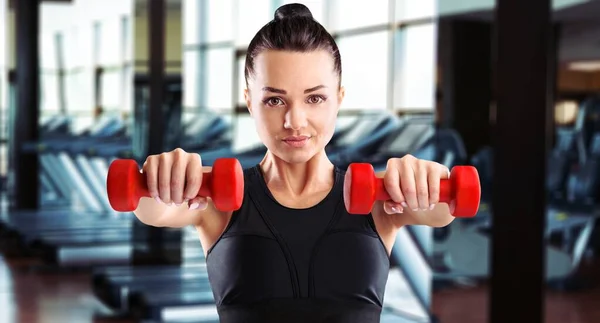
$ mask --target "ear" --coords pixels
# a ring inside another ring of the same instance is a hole
[[[340,88],[338,92],[338,111],[341,106],[345,96],[345,88],[344,86],[340,86]]]
[[[244,96],[248,110],[251,116],[252,116],[252,108],[250,94],[248,88],[244,89]]]

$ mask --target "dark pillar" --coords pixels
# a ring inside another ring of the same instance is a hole
[[[166,13],[165,0],[149,0],[148,25],[149,58],[148,67],[148,103],[136,107],[135,119],[138,142],[134,147],[134,156],[141,165],[149,155],[159,154],[165,151],[164,136],[166,132],[166,127],[164,107],[165,73],[164,67],[165,55],[165,17]],[[180,229],[171,229],[159,228],[145,225],[134,219],[133,231],[134,243],[133,264],[177,264],[181,262],[181,242],[182,233]]]
[[[555,63],[552,47],[551,0],[510,1],[497,0],[496,17],[497,28],[495,40],[497,100],[496,122],[492,139],[495,146],[493,204],[493,215],[491,254],[491,277],[489,322],[496,323],[544,322],[545,260],[544,238],[546,201],[545,189],[546,165],[552,131],[552,91],[554,82],[552,70]]]
[[[149,43],[149,96],[148,119],[148,140],[147,155],[163,153],[163,139],[165,131],[164,127],[163,116],[164,91],[165,87],[165,72],[164,68],[165,54],[165,0],[149,0],[149,6],[148,29]]]
[[[37,209],[39,205],[38,196],[39,192],[38,185],[38,156],[34,154],[26,154],[19,151],[24,142],[38,141],[39,91],[39,35],[39,1],[14,1],[16,37],[16,104],[10,105],[12,119],[10,140],[12,176],[12,207],[16,209]]]
[[[438,44],[440,56],[442,103],[440,114],[440,126],[457,130],[462,137],[469,157],[483,147],[490,145],[490,111],[489,107],[492,100],[491,50],[492,40],[492,30],[489,22],[467,21],[452,18],[440,18]]]

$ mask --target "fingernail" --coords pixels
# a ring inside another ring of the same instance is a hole
[[[163,204],[162,200],[161,200],[158,196],[154,198],[158,203]]]
[[[416,212],[417,211],[419,211],[419,208],[413,208],[412,210]]]
[[[175,203],[175,206],[179,207],[180,205],[181,207],[181,203]]]
[[[433,210],[435,208],[435,204],[432,203],[429,208],[429,210]]]
[[[171,202],[166,205],[170,207],[173,206],[173,202]]]
[[[392,206],[391,209],[393,213],[401,213],[403,212],[402,208],[396,206]]]
[[[194,203],[190,205],[189,208],[190,210],[194,210],[198,208],[199,206],[199,204],[198,203]]]
[[[406,202],[402,202],[401,205],[406,208],[407,207],[408,207],[407,203]]]

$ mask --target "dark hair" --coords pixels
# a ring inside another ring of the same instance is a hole
[[[307,52],[317,50],[326,50],[331,54],[334,61],[334,70],[338,75],[340,84],[342,71],[341,62],[341,57],[336,42],[329,32],[318,22],[314,20],[311,12],[305,5],[294,3],[284,5],[275,10],[274,19],[260,29],[251,41],[248,47],[245,64],[245,73],[246,85],[254,72],[254,61],[255,57],[265,50],[283,50],[301,52]]]

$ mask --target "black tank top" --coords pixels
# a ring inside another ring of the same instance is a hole
[[[244,200],[240,209],[233,214],[229,224],[214,246],[207,253],[207,269],[221,323],[285,322],[370,323],[379,322],[390,265],[386,249],[377,232],[371,215],[351,215],[346,212],[343,201],[343,189],[344,171],[336,167],[334,186],[327,196],[315,206],[304,209],[292,209],[279,204],[271,194],[264,180],[261,170],[258,165],[244,170],[245,186]]]

